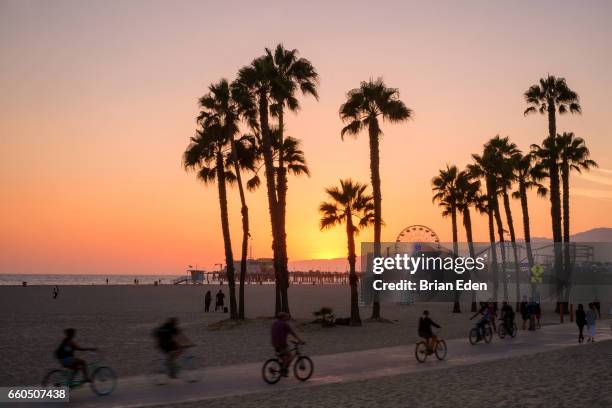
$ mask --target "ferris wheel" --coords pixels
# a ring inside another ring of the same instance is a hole
[[[403,229],[397,236],[396,243],[430,243],[431,246],[437,249],[441,248],[440,247],[440,241],[438,236],[433,230],[426,226],[422,225],[412,225]]]

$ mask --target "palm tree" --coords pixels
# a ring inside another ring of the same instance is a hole
[[[432,190],[434,194],[432,201],[438,203],[443,209],[442,216],[451,216],[452,226],[453,252],[453,256],[458,256],[458,241],[457,214],[459,203],[460,192],[457,186],[458,170],[456,166],[451,166],[447,165],[446,169],[441,169],[438,176],[432,178]],[[456,291],[453,309],[453,313],[461,313],[459,298],[459,292]]]
[[[275,316],[280,310],[289,313],[289,306],[284,276],[284,269],[283,252],[280,246],[281,241],[279,223],[279,216],[275,169],[273,154],[273,141],[269,123],[270,93],[277,74],[272,59],[267,55],[252,60],[251,64],[240,69],[234,86],[241,95],[241,101],[246,101],[247,106],[252,102],[257,106],[258,118],[259,136],[261,143],[261,151],[264,163],[269,214],[271,222],[272,236],[272,246],[274,257],[274,265],[277,296],[275,304]]]
[[[525,115],[537,112],[548,115],[548,140],[543,143],[545,149],[550,149],[549,153],[557,153],[557,140],[556,114],[575,113],[581,113],[578,94],[569,88],[564,78],[558,78],[549,74],[546,78],[541,78],[538,84],[532,85],[523,95],[529,107],[524,111]],[[555,251],[554,264],[555,271],[559,272],[562,268],[562,260],[559,246],[562,240],[560,191],[558,162],[556,158],[552,160],[543,159],[547,164],[550,183],[549,191],[551,206],[551,214],[553,238]]]
[[[538,182],[546,176],[540,167],[534,165],[535,157],[531,152],[524,155],[519,152],[514,154],[512,159],[514,176],[518,184],[518,190],[512,193],[512,197],[516,199],[520,199],[522,213],[524,237],[528,262],[530,271],[534,264],[534,258],[531,244],[530,223],[527,192],[529,189],[536,188],[539,196],[545,196],[548,190]]]
[[[367,128],[369,139],[371,180],[374,202],[374,256],[380,256],[381,248],[381,238],[382,216],[381,203],[382,199],[381,192],[381,184],[379,166],[379,139],[382,134],[379,119],[393,123],[401,123],[412,117],[412,111],[399,98],[399,90],[392,88],[387,88],[382,79],[380,78],[375,81],[371,80],[361,82],[360,87],[350,90],[347,94],[347,100],[339,109],[340,118],[347,124],[341,131],[342,139],[347,134],[356,136],[362,129]],[[375,292],[372,313],[372,319],[380,319],[380,303]]]
[[[468,243],[469,254],[472,259],[476,258],[473,240],[472,225],[470,207],[474,207],[477,208],[480,204],[482,199],[480,193],[481,184],[479,180],[473,178],[469,172],[469,170],[465,170],[458,173],[456,181],[457,195],[457,210],[461,213],[466,234],[466,239]],[[476,295],[474,291],[472,291],[472,300],[471,311],[475,313],[477,309],[476,302]]]
[[[504,299],[508,298],[506,270],[506,261],[504,231],[499,207],[498,194],[498,173],[500,165],[498,156],[495,150],[491,145],[485,144],[484,150],[482,155],[474,154],[472,156],[474,163],[467,166],[471,175],[476,178],[481,178],[485,181],[486,191],[486,199],[483,204],[483,208],[490,218],[490,230],[494,232],[493,222],[496,225],[500,244],[499,246],[502,259],[502,270]],[[492,257],[495,261],[493,266],[494,298],[497,298],[498,277],[497,270],[497,246],[494,234],[492,238],[490,235]]]
[[[252,166],[253,158],[249,156],[247,147],[250,139],[242,137],[238,143],[235,139],[238,134],[240,118],[244,118],[251,126],[255,120],[255,108],[253,104],[246,101],[238,88],[230,85],[226,79],[222,79],[217,83],[211,84],[207,93],[199,99],[200,112],[197,119],[200,124],[205,127],[217,127],[222,131],[222,136],[229,146],[229,154],[225,161],[226,166],[232,166],[240,194],[243,236],[242,240],[238,318],[244,320],[244,290],[248,250],[248,240],[250,236],[248,210],[240,168],[247,169]]]
[[[317,86],[318,82],[318,74],[310,61],[299,57],[298,49],[286,50],[282,44],[278,44],[274,50],[266,49],[266,57],[272,64],[274,68],[274,77],[271,84],[270,96],[274,103],[271,106],[271,113],[278,118],[278,149],[276,174],[277,176],[276,189],[278,208],[279,248],[282,252],[281,260],[284,280],[283,284],[285,292],[288,285],[288,267],[286,223],[287,168],[284,162],[285,156],[283,152],[284,144],[284,112],[286,108],[296,113],[300,106],[295,94],[298,89],[304,95],[309,95],[318,100]]]
[[[590,159],[590,153],[583,139],[575,136],[571,131],[558,136],[560,147],[560,166],[563,191],[562,195],[563,209],[563,232],[565,275],[569,278],[570,269],[570,219],[569,186],[570,172],[573,170],[579,173],[583,170],[589,171],[591,167],[597,167],[598,165],[594,160]]]
[[[204,127],[196,132],[196,136],[192,137],[189,145],[183,155],[183,162],[186,169],[197,170],[197,177],[206,184],[216,181],[218,186],[218,190],[225,255],[226,269],[229,287],[230,309],[230,319],[238,319],[236,304],[234,267],[228,216],[226,184],[235,180],[235,175],[227,170],[226,158],[228,153],[228,140],[221,126],[213,124]]]
[[[320,222],[320,229],[330,228],[344,223],[346,226],[349,268],[349,277],[351,297],[351,316],[350,321],[352,326],[361,326],[361,319],[359,314],[356,265],[355,234],[373,223],[374,215],[373,197],[365,192],[368,185],[355,182],[350,179],[340,180],[340,186],[329,187],[325,190],[331,201],[320,203],[319,211],[322,215]],[[357,223],[353,218],[357,217]]]
[[[508,137],[501,138],[499,135],[487,142],[494,150],[497,157],[498,165],[497,169],[498,185],[502,196],[507,225],[512,247],[515,273],[516,306],[518,311],[520,299],[520,269],[513,218],[510,205],[510,191],[515,180],[513,156],[519,151],[515,143],[510,142]]]

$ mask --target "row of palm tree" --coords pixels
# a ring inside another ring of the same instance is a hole
[[[509,234],[516,281],[516,298],[520,299],[519,282],[520,262],[518,256],[516,235],[510,201],[511,197],[520,200],[523,224],[523,231],[529,269],[534,265],[527,194],[528,190],[535,188],[540,196],[548,196],[551,203],[551,220],[555,252],[554,261],[554,270],[569,273],[570,257],[569,245],[563,245],[564,253],[562,257],[560,242],[570,243],[570,171],[587,170],[598,165],[590,157],[590,153],[583,139],[569,132],[556,134],[556,114],[581,113],[577,94],[568,87],[565,79],[548,75],[523,94],[529,106],[524,114],[538,112],[549,115],[549,134],[540,145],[532,144],[529,151],[524,154],[506,137],[496,136],[485,143],[482,154],[472,154],[473,162],[460,172],[456,166],[447,166],[432,180],[433,200],[442,207],[444,216],[451,216],[455,254],[457,251],[457,214],[462,213],[471,257],[473,253],[470,207],[488,216],[489,240],[493,247],[499,242],[503,283],[503,297],[508,298],[506,267],[505,232]],[[497,252],[493,249],[492,256],[494,298],[498,295],[498,272]],[[507,231],[504,227],[499,197],[502,201]],[[460,312],[458,300],[454,306],[454,312]],[[545,179],[549,181],[548,188],[542,184]]]

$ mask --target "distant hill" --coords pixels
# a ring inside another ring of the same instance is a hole
[[[589,230],[571,235],[571,241],[578,242],[607,242],[612,243],[612,228],[604,227],[600,227]],[[534,237],[532,238],[532,242],[552,241],[552,238]]]
[[[346,258],[334,258],[330,259],[317,259],[289,261],[289,269],[292,271],[308,271],[313,270],[339,272],[344,272],[348,270],[348,262]],[[605,227],[601,227],[582,232],[577,233],[571,236],[571,240],[575,242],[607,242],[612,243],[612,228]],[[531,240],[535,242],[553,241],[551,238],[535,237]],[[360,256],[357,259],[357,270],[360,271]]]

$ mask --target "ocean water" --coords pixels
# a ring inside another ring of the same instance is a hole
[[[140,285],[152,285],[156,281],[160,281],[161,284],[171,284],[173,280],[179,277],[178,275],[88,275],[66,274],[34,274],[22,275],[0,274],[0,285],[17,285],[21,286],[24,281],[28,285],[106,285],[108,280],[108,285],[135,285],[134,280],[137,279]]]

